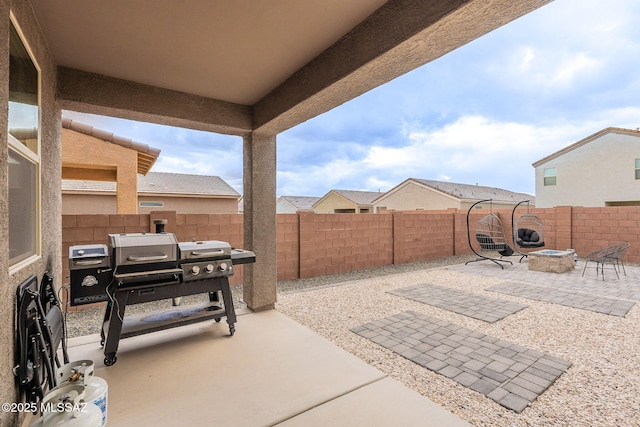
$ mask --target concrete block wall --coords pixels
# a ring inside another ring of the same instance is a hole
[[[583,256],[599,248],[627,241],[631,243],[624,260],[631,262],[640,262],[640,207],[616,207],[594,208],[572,207],[571,212],[572,239],[573,245],[579,255]]]
[[[305,213],[277,215],[277,280],[293,280],[388,265],[405,263],[471,253],[467,238],[466,211],[443,211],[397,212],[381,214],[321,214]],[[243,219],[241,214],[177,214],[173,212],[154,212],[150,214],[128,215],[66,215],[62,216],[63,264],[63,283],[68,283],[68,246],[79,244],[107,243],[107,235],[111,233],[155,232],[154,219],[167,219],[166,231],[175,233],[179,241],[208,240],[221,240],[241,249],[243,242]],[[574,248],[581,257],[600,248],[625,241],[632,242],[625,261],[640,263],[640,207],[609,207],[603,208],[557,207],[529,210],[543,220],[545,235],[545,248],[554,249]],[[493,210],[501,220],[507,240],[511,245],[511,209]],[[478,210],[469,217],[471,226],[489,212]],[[231,280],[232,284],[242,283],[242,266],[238,266]]]
[[[455,219],[451,212],[396,212],[391,215],[385,215],[393,218],[394,265],[451,256],[455,254]]]
[[[277,216],[277,266],[278,280],[293,280],[299,278],[300,264],[300,223],[298,214],[283,214]]]
[[[300,278],[307,278],[375,267],[393,264],[393,219],[391,215],[345,214],[325,214],[299,213],[300,252]]]

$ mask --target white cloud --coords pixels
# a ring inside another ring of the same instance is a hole
[[[386,147],[381,145],[370,147],[368,155],[362,160],[340,159],[295,172],[279,172],[279,193],[286,195],[322,195],[331,188],[377,191],[386,191],[410,177],[494,186],[533,194],[535,190],[533,162],[606,127],[613,126],[633,127],[628,124],[630,119],[640,117],[640,108],[605,111],[605,117],[586,118],[578,122],[561,122],[537,125],[493,120],[479,115],[463,117],[453,123],[437,129],[424,129],[414,126],[405,128],[405,145],[401,147]]]
[[[565,57],[561,62],[560,62],[549,80],[548,80],[551,86],[569,86],[577,79],[589,75],[595,74],[598,70],[602,68],[602,61],[590,57],[584,53],[579,53]],[[544,79],[544,75],[540,77]]]

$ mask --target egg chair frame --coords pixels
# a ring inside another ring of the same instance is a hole
[[[544,237],[544,228],[542,220],[535,214],[530,213],[530,200],[523,200],[515,205],[512,211],[512,217],[511,217],[513,236],[514,249],[521,257],[519,262],[528,257],[528,252],[525,252],[526,249],[537,249],[545,246]],[[525,202],[527,205],[527,213],[521,215],[515,220],[516,209]]]
[[[498,216],[492,212],[492,199],[485,199],[474,203],[468,210],[466,219],[467,227],[468,242],[471,249],[479,258],[466,262],[465,265],[474,262],[489,260],[504,269],[503,263],[508,263],[513,265],[512,261],[500,259],[505,256],[510,256],[514,254],[513,250],[506,241],[504,230],[502,223]],[[490,213],[481,218],[475,225],[474,230],[474,237],[482,252],[495,254],[497,252],[502,257],[491,256],[480,253],[474,246],[471,236],[470,217],[472,210],[481,203],[489,203]]]

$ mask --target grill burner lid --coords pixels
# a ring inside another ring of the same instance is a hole
[[[184,242],[178,243],[180,254],[180,260],[184,261],[187,260],[195,261],[209,259],[227,259],[231,258],[231,247],[229,243],[215,240],[208,241]]]

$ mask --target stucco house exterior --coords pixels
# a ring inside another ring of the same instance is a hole
[[[299,196],[282,196],[278,198],[276,205],[276,213],[286,213],[309,212],[313,212],[313,204],[317,202],[321,197]]]
[[[536,207],[574,206],[593,207],[616,206],[640,206],[640,131],[621,128],[609,127],[591,135],[533,163],[535,169]]]
[[[110,213],[131,214],[138,213],[138,176],[145,176],[155,163],[160,153],[158,149],[106,131],[63,117],[62,122],[62,179],[67,182],[63,189],[63,197],[67,202],[67,212],[62,213],[70,213],[69,209],[77,198],[77,206],[71,210],[79,213],[83,208],[82,203],[88,201],[75,196],[79,193],[67,193],[69,197],[64,197],[65,190],[92,190],[98,194],[104,194],[104,190],[112,191],[114,197],[91,200],[98,204],[85,206],[84,209],[97,213]],[[83,183],[71,183],[67,180],[79,180]],[[93,184],[86,183],[93,180]]]
[[[343,190],[335,190],[330,191],[313,204],[313,211],[316,213],[373,213],[373,201],[383,193],[378,192]]]
[[[524,200],[531,200],[530,205],[534,207],[535,201],[533,196],[523,193],[514,192],[500,188],[440,181],[409,178],[376,199],[373,203],[376,213],[392,210],[398,211],[413,210],[441,210],[454,209],[467,210],[473,203],[483,199],[493,199],[493,208],[512,208],[517,203]]]
[[[194,214],[205,213],[210,214],[237,213],[240,194],[221,178],[217,176],[155,172],[149,172],[146,176],[139,174],[137,180],[137,197],[138,213],[148,213],[154,211],[174,211],[180,214]],[[117,213],[116,198],[116,183],[110,182],[62,180],[62,215],[70,214],[74,215],[100,213],[106,214]]]

